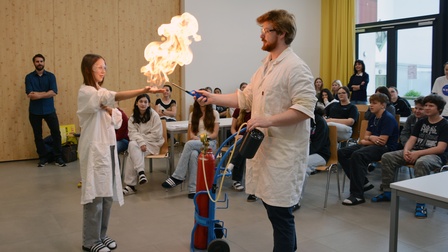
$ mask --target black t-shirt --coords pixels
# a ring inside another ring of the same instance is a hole
[[[428,117],[420,120],[416,123],[412,133],[412,136],[418,137],[417,138],[416,142],[413,147],[413,150],[421,150],[426,149],[437,146],[438,142],[440,141],[448,143],[448,122],[445,118],[436,123],[432,124],[428,121]],[[442,154],[437,154],[442,160],[443,164],[447,162],[447,150]]]
[[[355,123],[358,119],[358,110],[356,106],[350,103],[351,104],[346,105],[342,105],[339,103],[333,103],[327,115],[329,118],[342,119],[346,119],[350,118],[354,119]]]

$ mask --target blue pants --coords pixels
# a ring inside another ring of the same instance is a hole
[[[274,240],[274,247],[273,252],[293,252],[297,250],[297,244],[295,227],[294,216],[292,213],[292,207],[278,207],[269,205],[264,202],[263,203],[267,211],[268,216],[273,228]]]

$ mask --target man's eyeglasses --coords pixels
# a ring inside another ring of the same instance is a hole
[[[275,29],[261,28],[261,34],[263,34],[263,35],[270,32],[277,31]]]

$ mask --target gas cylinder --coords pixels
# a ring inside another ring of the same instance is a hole
[[[210,190],[214,180],[215,172],[215,160],[212,149],[206,145],[200,153],[198,157],[198,165],[197,176],[196,191],[207,191],[206,182]],[[195,231],[194,238],[194,246],[196,249],[200,249],[204,250],[207,249],[208,227],[198,225]],[[201,217],[208,218],[209,216],[209,206],[210,202],[209,199],[208,194],[198,194],[196,198],[198,213]],[[205,167],[205,169],[202,168]]]

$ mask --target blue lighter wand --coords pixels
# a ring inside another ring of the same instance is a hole
[[[190,95],[194,97],[196,97],[197,100],[199,98],[203,96],[201,94],[196,92],[193,90],[194,91],[189,91],[176,84],[171,82],[170,84],[171,84],[185,92]]]

